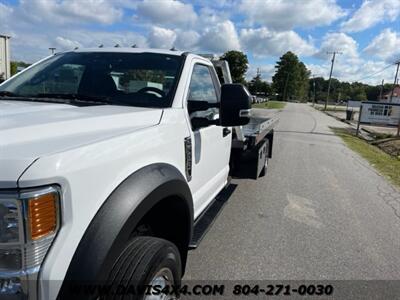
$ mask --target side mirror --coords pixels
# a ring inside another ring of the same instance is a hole
[[[224,84],[221,88],[220,115],[220,126],[236,126],[245,125],[249,123],[250,119],[251,99],[251,95],[243,85],[239,84]]]

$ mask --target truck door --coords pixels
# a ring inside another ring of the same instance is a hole
[[[189,184],[193,194],[195,219],[199,214],[210,203],[226,183],[229,171],[229,159],[231,144],[231,134],[229,129],[214,125],[210,125],[202,128],[194,128],[191,123],[191,136],[193,148],[192,167],[192,178]],[[214,103],[219,102],[220,94],[220,86],[214,68],[208,65],[200,63],[194,63],[192,71],[187,98],[187,100],[194,101],[206,101],[210,103]],[[200,111],[192,113],[188,118],[199,117],[206,118],[210,120],[218,119],[219,113],[218,108],[211,108],[205,111]]]

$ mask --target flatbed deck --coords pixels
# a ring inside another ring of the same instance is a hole
[[[267,134],[269,134],[278,123],[278,118],[273,115],[267,117],[257,116],[251,117],[250,122],[246,125],[242,126],[237,130],[240,130],[242,135],[244,136],[244,140],[234,139],[232,146],[234,148],[243,148],[252,147],[258,144],[262,140],[264,139]]]
[[[273,128],[277,125],[278,121],[278,119],[274,117],[267,118],[257,117],[252,117],[247,125],[243,126],[242,128],[244,136],[248,139],[248,144],[253,145],[253,146],[257,144],[262,140],[263,140],[266,135],[273,130]]]

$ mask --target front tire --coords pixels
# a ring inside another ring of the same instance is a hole
[[[175,297],[170,298],[167,294],[151,295],[134,288],[141,287],[145,287],[149,285],[161,287],[169,285],[179,286],[181,282],[181,261],[179,252],[176,246],[167,240],[153,237],[140,236],[135,238],[122,250],[120,255],[114,264],[108,278],[108,284],[111,285],[113,296],[106,298],[121,299],[147,300],[150,299],[174,299]]]

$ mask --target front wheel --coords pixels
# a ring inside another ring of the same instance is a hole
[[[108,278],[108,283],[111,287],[112,295],[106,299],[132,299],[137,300],[176,299],[176,295],[170,295],[161,292],[163,288],[169,286],[170,290],[172,285],[179,286],[181,282],[181,261],[179,252],[176,246],[170,242],[160,238],[140,236],[135,238],[122,250],[120,255],[114,264]]]

